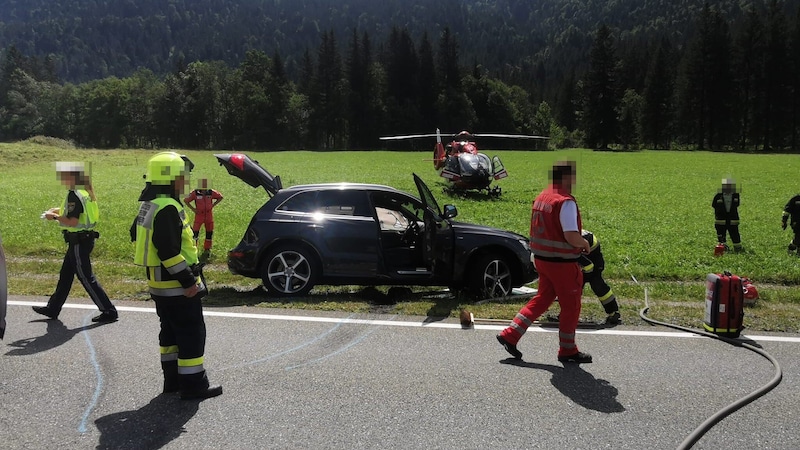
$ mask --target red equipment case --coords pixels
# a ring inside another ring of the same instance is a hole
[[[706,306],[704,324],[706,330],[721,336],[734,338],[738,337],[743,329],[744,305],[744,294],[741,277],[726,272],[722,274],[708,274],[706,281]]]

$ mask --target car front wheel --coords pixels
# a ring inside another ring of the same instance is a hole
[[[307,294],[314,286],[317,275],[317,271],[314,257],[308,250],[301,248],[280,247],[270,252],[266,257],[262,266],[262,281],[268,292],[283,296],[301,296]]]
[[[512,274],[510,266],[502,256],[490,254],[480,257],[474,267],[471,279],[471,287],[474,293],[485,298],[489,298],[504,297],[510,295],[512,288]]]

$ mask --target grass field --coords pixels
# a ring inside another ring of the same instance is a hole
[[[786,201],[800,190],[797,176],[800,159],[799,155],[755,155],[702,152],[656,152],[617,153],[570,150],[554,152],[486,151],[501,156],[510,176],[498,183],[504,194],[496,200],[479,195],[449,195],[443,192],[444,182],[433,169],[429,152],[246,152],[274,174],[280,175],[285,186],[310,182],[347,181],[386,184],[416,194],[411,173],[417,173],[428,183],[441,204],[454,203],[459,209],[458,220],[486,224],[528,235],[531,199],[546,185],[549,165],[560,158],[578,161],[578,183],[575,194],[581,208],[584,226],[600,238],[606,259],[606,277],[621,300],[626,323],[638,323],[637,311],[643,306],[644,286],[649,290],[650,317],[696,327],[702,325],[705,275],[727,271],[753,279],[762,297],[756,306],[747,309],[746,325],[750,329],[800,332],[800,259],[786,255],[792,232],[780,230],[781,211]],[[101,207],[100,239],[93,255],[95,271],[112,298],[147,299],[140,268],[133,266],[128,229],[138,208],[137,196],[144,185],[142,177],[151,150],[85,150],[56,145],[43,145],[27,142],[0,145],[0,188],[8,194],[5,214],[0,215],[0,231],[9,261],[9,288],[12,294],[49,295],[54,288],[65,246],[54,223],[40,220],[41,211],[61,204],[66,191],[55,178],[54,163],[60,160],[92,161],[94,185]],[[308,298],[291,302],[269,298],[258,288],[260,282],[228,274],[224,253],[237,244],[255,209],[267,199],[266,191],[249,187],[219,166],[212,152],[185,151],[196,164],[192,179],[207,178],[226,198],[215,211],[214,257],[206,272],[214,291],[208,302],[216,305],[243,304],[366,311],[376,308],[362,289],[321,287]],[[715,235],[711,202],[724,177],[734,177],[741,192],[741,231],[745,252],[714,257]],[[456,315],[461,308],[469,308],[477,317],[509,319],[525,299],[464,303],[449,296],[418,296],[381,309],[407,314]],[[600,319],[603,312],[587,288],[582,317],[588,320]],[[72,295],[86,296],[77,282]]]

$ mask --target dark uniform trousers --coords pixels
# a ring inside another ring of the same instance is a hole
[[[49,299],[47,307],[56,314],[60,312],[69,295],[75,277],[77,277],[93,301],[101,312],[116,312],[116,309],[94,275],[91,264],[90,257],[94,247],[97,233],[90,230],[90,232],[64,232],[65,240],[68,244],[68,249],[64,257],[56,289]]]
[[[160,321],[159,345],[163,348],[177,347],[177,359],[182,360],[189,360],[203,357],[206,339],[206,328],[202,312],[202,304],[200,295],[190,298],[183,296],[165,297],[150,294],[156,305],[156,311]],[[189,374],[178,374],[178,367],[178,360],[162,360],[162,368],[165,374],[165,391],[185,390],[194,391],[208,388],[209,383],[205,370]]]

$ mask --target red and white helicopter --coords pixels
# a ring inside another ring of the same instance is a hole
[[[381,137],[380,140],[398,140],[431,137],[436,137],[437,141],[433,155],[434,168],[439,172],[440,176],[448,180],[453,191],[476,190],[480,192],[485,190],[490,196],[499,196],[503,190],[498,186],[491,186],[492,180],[498,180],[509,176],[498,155],[490,159],[486,154],[479,152],[474,138],[543,139],[549,139],[543,136],[500,134],[473,134],[466,131],[462,131],[454,135],[449,143],[443,144],[440,130],[438,128],[435,134],[423,134]]]

